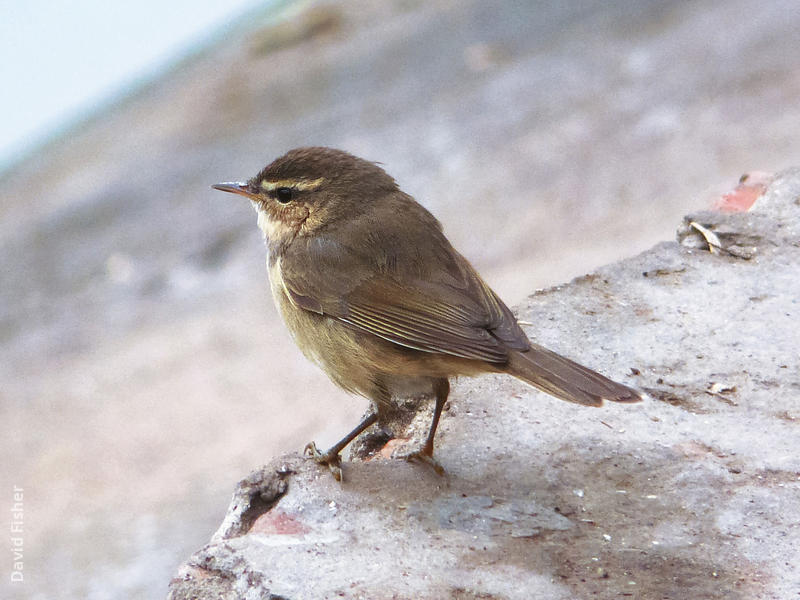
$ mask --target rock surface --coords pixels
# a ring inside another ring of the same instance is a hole
[[[326,471],[296,455],[281,456],[240,483],[224,522],[209,544],[188,559],[170,585],[170,600],[225,598],[513,599],[638,598],[647,599],[712,598],[739,599],[794,598],[800,590],[800,360],[796,346],[800,335],[800,169],[779,174],[749,213],[703,212],[687,217],[677,240],[528,298],[519,311],[521,320],[536,324],[536,341],[565,352],[564,340],[583,340],[570,354],[576,359],[647,392],[645,403],[588,409],[556,401],[509,377],[491,376],[457,382],[438,433],[436,455],[448,474],[442,478],[423,466],[371,455],[360,445],[344,466],[345,482],[339,485]],[[711,252],[702,231],[715,236],[720,245]],[[413,425],[400,436],[417,437],[423,432]]]

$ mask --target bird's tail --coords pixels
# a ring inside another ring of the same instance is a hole
[[[591,406],[601,406],[604,400],[619,402],[639,402],[643,397],[636,390],[615,382],[596,372],[536,344],[531,344],[530,350],[512,352],[504,370],[553,396],[566,401]]]

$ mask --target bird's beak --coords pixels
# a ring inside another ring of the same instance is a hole
[[[210,186],[214,189],[246,196],[252,198],[253,194],[250,192],[248,184],[244,182],[225,182]]]

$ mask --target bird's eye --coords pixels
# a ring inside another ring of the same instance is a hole
[[[280,187],[276,189],[276,198],[280,203],[285,204],[291,201],[293,197],[293,192],[292,188],[286,187]]]

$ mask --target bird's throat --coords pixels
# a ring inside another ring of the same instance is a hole
[[[270,248],[285,248],[297,237],[308,217],[308,213],[307,209],[297,210],[280,214],[270,214],[272,212],[254,202],[257,213],[257,223],[265,238]]]
[[[273,221],[263,209],[257,208],[257,223],[266,239],[276,241],[283,226]]]

